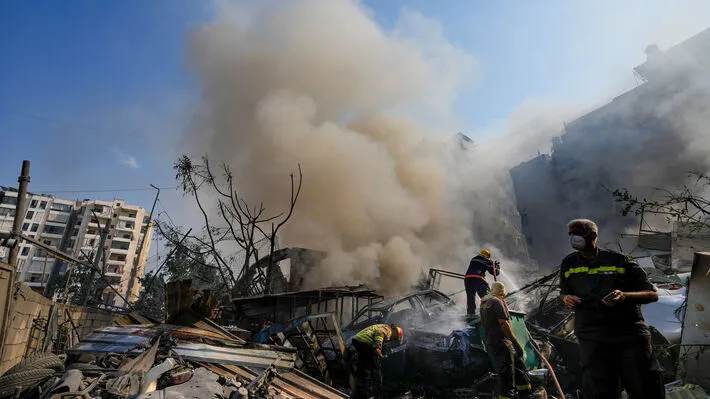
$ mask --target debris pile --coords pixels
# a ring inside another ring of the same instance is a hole
[[[225,398],[279,399],[296,398],[338,398],[346,395],[296,369],[297,349],[281,346],[251,344],[204,319],[207,328],[202,328],[164,324],[134,324],[105,327],[96,330],[62,356],[46,353],[40,353],[26,358],[0,377],[0,398],[19,397],[60,398],[80,397],[85,398],[101,397],[134,398],[202,398],[206,397]]]

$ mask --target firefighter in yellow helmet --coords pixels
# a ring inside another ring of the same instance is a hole
[[[485,278],[486,271],[490,273],[495,277],[500,273],[500,264],[491,260],[491,252],[483,248],[478,255],[471,259],[464,279],[464,283],[467,299],[467,313],[468,317],[473,317],[476,312],[476,295],[481,298],[488,294],[490,288],[488,283]]]
[[[389,325],[385,324],[375,324],[364,329],[357,333],[352,340],[352,345],[357,354],[357,362],[353,376],[354,384],[351,398],[367,398],[380,395],[382,387],[381,360],[383,357],[382,350],[384,342],[394,340],[398,342],[402,342],[403,336],[403,330],[399,327],[393,324]]]

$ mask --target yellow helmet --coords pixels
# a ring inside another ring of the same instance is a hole
[[[482,249],[479,254],[488,259],[492,258],[491,257],[491,255],[490,251],[486,250],[487,249]]]

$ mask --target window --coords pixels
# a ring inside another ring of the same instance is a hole
[[[36,200],[32,200],[30,206],[30,208],[36,208],[38,203],[38,201]]]
[[[29,254],[30,248],[29,246],[24,246],[21,252],[22,257],[23,256],[27,256]]]
[[[39,208],[42,209],[46,209],[47,203],[47,201],[41,201],[39,205]]]
[[[39,224],[35,223],[33,224],[32,225],[32,226],[30,230],[32,232],[37,232],[39,227]]]
[[[65,226],[54,226],[46,225],[44,229],[44,233],[51,234],[59,235],[63,235],[65,230]]]
[[[42,242],[46,245],[52,245],[52,242],[49,240],[45,240]]]
[[[24,223],[22,227],[23,232],[24,231],[27,231],[30,225],[29,223]]]
[[[32,219],[34,216],[34,211],[28,211],[26,214],[26,219]]]
[[[72,208],[73,207],[69,204],[53,203],[51,207],[52,210],[63,212],[71,212]]]
[[[144,224],[148,224],[150,221],[150,216],[144,216],[143,221]]]
[[[15,209],[1,208],[0,209],[0,216],[7,216],[14,217],[15,215]]]
[[[111,248],[121,250],[128,250],[130,244],[128,243],[117,241],[113,241],[115,242],[112,242]]]
[[[131,239],[131,235],[129,234],[124,234],[123,233],[122,238],[127,239]]]
[[[17,205],[17,197],[4,195],[1,199],[0,197],[0,203],[5,204],[13,205]]]

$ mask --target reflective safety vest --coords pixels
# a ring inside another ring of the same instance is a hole
[[[392,330],[389,325],[385,324],[375,324],[364,329],[357,333],[354,338],[375,348],[382,349],[383,342],[390,340],[392,334]]]

